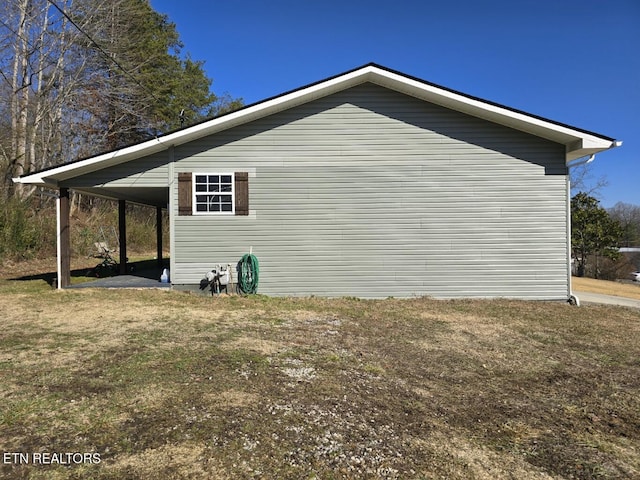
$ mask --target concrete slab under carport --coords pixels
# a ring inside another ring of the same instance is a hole
[[[89,280],[79,283],[75,283],[66,287],[71,289],[86,288],[171,288],[171,283],[162,283],[160,280],[163,270],[168,267],[168,258],[164,258],[162,267],[156,266],[157,259],[136,261],[127,264],[132,273],[116,275]]]
[[[67,289],[90,288],[171,288],[171,283],[163,283],[157,279],[148,278],[140,276],[126,274],[111,277],[101,278],[94,280],[68,286]]]

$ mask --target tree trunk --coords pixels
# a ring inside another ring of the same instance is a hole
[[[13,52],[14,56],[13,61],[11,103],[11,152],[10,156],[12,176],[18,176],[23,175],[25,170],[26,130],[27,113],[24,96],[28,95],[28,89],[24,87],[27,81],[26,70],[28,66],[27,57],[27,36],[26,27],[27,13],[29,9],[30,0],[21,0],[18,4],[19,18]],[[21,197],[23,189],[21,184],[16,184],[15,193]]]

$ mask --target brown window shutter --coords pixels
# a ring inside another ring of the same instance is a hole
[[[192,174],[189,172],[178,172],[178,215],[192,215]]]
[[[236,172],[235,175],[235,215],[243,215],[245,216],[249,214],[249,200],[248,177],[248,172]]]

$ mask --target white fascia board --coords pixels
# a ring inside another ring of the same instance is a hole
[[[567,146],[567,161],[584,156],[583,152],[596,153],[614,147],[615,142],[533,116],[470,97],[391,72],[374,68],[374,72],[371,81],[382,86],[390,88],[441,106],[535,135]],[[581,144],[579,148],[575,149],[570,145]]]
[[[567,162],[575,160],[583,157],[592,155],[603,151],[609,149],[618,147],[622,145],[622,141],[609,141],[599,138],[587,135],[584,136],[584,137],[570,144],[566,145],[566,150]]]
[[[173,146],[178,146],[241,124],[276,113],[367,81],[364,77],[367,72],[361,70],[357,71],[297,90],[202,123],[128,147],[50,169],[30,175],[12,179],[16,183],[56,186],[58,182],[68,178],[77,176],[165,150]]]
[[[207,136],[349,88],[368,81],[393,90],[451,109],[529,133],[567,146],[566,161],[599,152],[617,146],[615,142],[520,112],[458,93],[372,65],[367,66],[261,102],[211,120],[132,146],[22,177],[13,179],[17,183],[55,186],[60,181],[145,156]]]
[[[255,120],[331,94],[366,81],[364,70],[360,70],[301,89],[293,91],[222,116],[158,138],[156,140],[167,146],[177,146],[247,122]],[[142,145],[154,142],[153,140]]]
[[[167,148],[162,141],[162,137],[150,140],[149,141],[75,162],[63,165],[22,177],[14,178],[13,182],[18,183],[57,187],[58,182],[70,177],[74,177],[123,162],[135,158],[139,158],[141,151],[146,155],[161,151]]]
[[[242,124],[276,113],[330,94],[365,81],[362,77],[362,72],[356,71],[349,75],[336,78],[268,100],[223,116],[159,138],[165,143],[176,146]]]

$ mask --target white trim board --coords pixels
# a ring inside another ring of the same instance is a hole
[[[362,67],[263,101],[207,121],[146,141],[110,152],[51,168],[13,179],[17,183],[57,187],[59,182],[104,168],[146,156],[267,116],[364,83],[369,82],[454,110],[541,137],[566,146],[566,162],[619,146],[622,142],[601,135],[576,128],[503,106],[458,92],[372,64]]]

